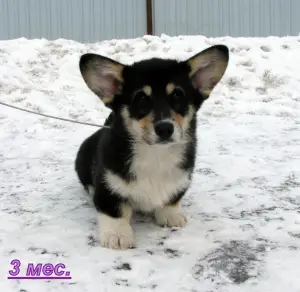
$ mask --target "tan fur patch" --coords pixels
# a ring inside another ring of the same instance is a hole
[[[149,114],[143,118],[139,120],[139,124],[142,129],[149,129],[151,127],[153,120],[153,116],[150,114]]]
[[[124,66],[120,64],[114,64],[111,67],[113,73],[114,71],[114,76],[117,77],[115,78],[121,82],[125,81],[123,79],[122,73],[123,73]]]
[[[149,86],[147,85],[143,87],[143,90],[147,96],[151,96],[152,92],[152,88]]]
[[[171,114],[172,118],[177,125],[184,131],[188,128],[193,117],[195,113],[195,109],[193,105],[190,105],[187,114],[184,116],[183,116],[179,114],[174,111],[171,111]]]
[[[168,95],[172,93],[175,88],[175,85],[172,83],[168,83],[166,87],[166,92]]]
[[[173,120],[180,126],[182,126],[184,122],[184,117],[174,111],[171,111],[171,115]]]
[[[204,89],[206,90],[202,90],[203,95],[208,97],[211,93],[212,91],[212,89]]]
[[[113,97],[105,97],[100,100],[104,101],[102,102],[106,104],[108,103],[111,103],[113,101]]]

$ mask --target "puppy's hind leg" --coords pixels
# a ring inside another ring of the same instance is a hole
[[[90,150],[92,142],[91,138],[89,138],[83,142],[78,151],[75,161],[75,170],[79,179],[81,183],[84,187],[86,190],[88,185],[92,185],[91,166],[92,168],[93,156],[92,151]]]
[[[93,165],[95,162],[95,158],[96,154],[95,153],[97,149],[97,145],[99,138],[101,134],[101,129],[100,129],[92,135],[85,140],[81,145],[77,153],[77,155],[75,161],[75,170],[79,179],[81,183],[89,194],[93,197],[94,191],[92,187],[93,183],[92,174],[93,169]]]

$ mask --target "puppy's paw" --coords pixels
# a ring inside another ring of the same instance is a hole
[[[107,248],[114,249],[123,249],[121,250],[132,248],[134,247],[134,241],[133,232],[131,226],[126,218],[113,218],[104,214],[100,214],[99,218],[100,232],[100,245]]]
[[[127,232],[109,231],[111,232],[102,233],[100,236],[100,245],[107,248],[114,249],[122,249],[120,250],[132,248],[134,247],[134,243],[132,231],[125,233]]]
[[[184,212],[182,210],[179,204],[174,206],[166,206],[166,207],[155,210],[154,214],[157,225],[164,227],[164,226],[171,227],[184,227],[187,223],[188,219]]]

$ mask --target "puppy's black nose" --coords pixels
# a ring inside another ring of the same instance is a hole
[[[174,131],[174,127],[172,123],[166,122],[161,122],[157,124],[156,124],[154,129],[155,129],[156,134],[162,139],[165,140],[169,139],[172,135]]]

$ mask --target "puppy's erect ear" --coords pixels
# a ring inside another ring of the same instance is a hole
[[[190,68],[190,72],[189,75],[191,79],[193,85],[202,95],[206,99],[210,96],[211,92],[223,76],[226,70],[228,64],[229,58],[229,51],[227,47],[223,45],[216,45],[204,50],[192,57],[186,61]]]
[[[125,65],[124,65],[106,57],[100,55],[88,53],[81,56],[79,64],[80,71],[83,78],[88,87],[103,101],[105,105],[109,107],[109,106],[113,101],[115,95],[121,92],[123,83],[122,73]]]

